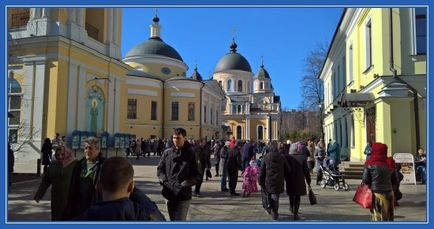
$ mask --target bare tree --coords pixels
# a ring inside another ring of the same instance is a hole
[[[304,73],[300,81],[301,83],[301,92],[302,100],[299,108],[304,108],[303,110],[315,111],[319,111],[320,107],[318,106],[321,105],[323,101],[323,84],[319,77],[320,72],[325,60],[327,52],[327,45],[324,43],[317,43],[317,45],[311,50],[307,56],[304,61],[305,62]]]
[[[324,135],[322,127],[323,123],[322,106],[324,97],[324,93],[323,82],[319,79],[319,75],[323,66],[325,59],[327,55],[327,44],[318,42],[315,47],[311,50],[307,56],[304,61],[305,62],[304,73],[300,81],[301,83],[301,92],[302,100],[300,103],[300,108],[305,111],[318,112],[320,121],[319,124],[318,129],[321,134],[322,139]]]

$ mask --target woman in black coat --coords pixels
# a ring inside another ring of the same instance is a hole
[[[285,158],[288,164],[291,169],[291,171],[286,170],[285,178],[286,184],[286,191],[289,196],[290,204],[290,210],[294,215],[294,220],[299,219],[298,212],[299,209],[301,196],[306,195],[306,190],[305,179],[310,187],[311,179],[309,169],[307,165],[306,150],[308,149],[302,143],[298,142],[294,143],[290,146],[289,154],[285,155]]]
[[[263,194],[267,200],[269,206],[267,206],[267,212],[272,213],[273,220],[278,220],[279,195],[284,192],[284,181],[285,171],[289,171],[287,164],[284,159],[284,156],[280,152],[283,150],[277,148],[276,143],[270,145],[269,152],[265,155],[263,160],[261,164],[261,168],[260,172],[259,183],[263,191]]]
[[[47,138],[44,140],[44,144],[43,144],[41,149],[42,155],[42,165],[44,166],[43,169],[43,173],[45,174],[47,170],[48,166],[51,162],[52,150],[52,146],[51,142],[49,138]]]

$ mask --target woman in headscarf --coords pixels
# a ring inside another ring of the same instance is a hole
[[[302,196],[307,194],[305,182],[310,186],[311,182],[310,172],[307,163],[307,159],[306,154],[307,148],[301,142],[297,142],[290,145],[289,154],[285,155],[285,158],[288,164],[291,169],[289,172],[287,169],[285,176],[286,186],[286,190],[289,197],[290,203],[290,210],[294,215],[294,220],[300,219],[298,213],[301,199],[301,195]]]
[[[58,220],[66,220],[65,215],[66,204],[68,196],[72,172],[75,165],[76,161],[71,150],[64,146],[57,146],[55,152],[56,160],[50,164],[46,172],[43,176],[41,183],[33,199],[38,203],[42,198],[49,187],[52,186],[51,193],[51,216],[53,221]]]
[[[370,209],[372,221],[394,221],[394,202],[393,185],[396,185],[397,181],[396,176],[393,175],[394,165],[387,156],[387,145],[380,143],[373,143],[370,157],[365,163],[365,165],[362,182],[370,187],[373,193],[373,201],[371,209]]]

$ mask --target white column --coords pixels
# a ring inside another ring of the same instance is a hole
[[[113,35],[113,10],[112,8],[108,8],[106,9],[107,15],[108,19],[109,17],[107,28],[106,34],[107,33],[105,44],[110,44],[113,40],[112,41]]]
[[[42,14],[41,18],[49,18],[50,16],[50,10],[52,9],[48,8],[42,8]]]
[[[68,16],[68,20],[66,20],[70,23],[76,23],[76,9],[74,8],[67,8]]]
[[[77,8],[77,22],[79,26],[84,27],[85,27],[85,10],[87,9],[83,8],[79,8],[78,10]]]
[[[76,126],[78,130],[83,131],[87,130],[86,125],[86,108],[87,94],[88,92],[86,86],[87,77],[85,71],[84,67],[80,67],[79,71],[78,90],[78,96],[77,117],[77,122]]]
[[[78,90],[79,69],[80,67],[74,64],[70,63],[69,67],[68,80],[68,96],[67,117],[67,134],[68,134],[77,129],[77,125],[76,120],[77,116],[76,115],[77,110],[78,98],[77,94]]]
[[[246,117],[246,140],[250,140],[250,117]]]
[[[44,121],[44,117],[47,115],[44,111],[44,105],[45,97],[44,99],[45,91],[45,61],[35,62],[35,70],[34,93],[34,97],[33,104],[34,102],[33,115],[33,126],[34,130],[33,135],[33,141],[41,141],[43,136],[41,135],[44,130],[44,126],[43,125]]]
[[[34,104],[33,103],[34,83],[35,69],[34,62],[28,62],[24,64],[23,72],[24,78],[24,83],[21,85],[23,93],[21,109],[21,122],[23,134],[17,137],[29,136],[30,132],[30,126],[32,125],[33,113],[33,108]]]
[[[119,14],[119,10],[117,9],[113,9],[113,36],[112,41],[117,45],[115,46],[119,46],[118,35],[119,27],[118,20]]]

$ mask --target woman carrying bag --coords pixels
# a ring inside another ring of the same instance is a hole
[[[393,168],[390,169],[391,163],[388,163],[387,152],[387,145],[380,143],[373,143],[370,158],[365,162],[365,166],[363,176],[362,183],[368,185],[373,194],[371,209],[370,207],[372,221],[394,221],[394,196],[392,187],[398,183],[396,176],[393,176]]]

